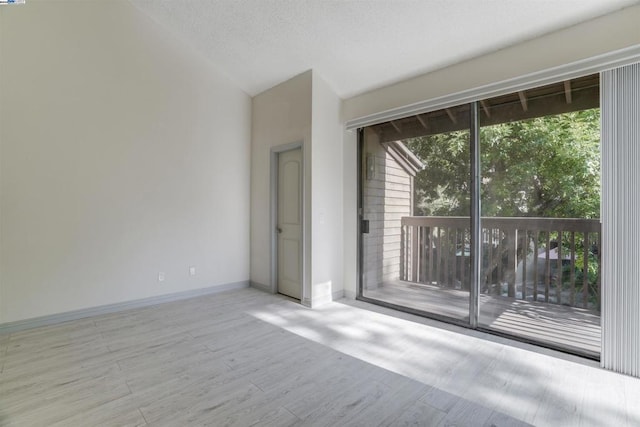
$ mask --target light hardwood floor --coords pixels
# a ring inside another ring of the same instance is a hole
[[[245,289],[102,316],[0,336],[0,426],[236,425],[240,426],[335,425],[519,426],[528,424],[557,426],[580,425],[607,426],[640,425],[640,379],[604,371],[590,361],[354,301],[339,301],[311,310],[287,299],[251,289]]]

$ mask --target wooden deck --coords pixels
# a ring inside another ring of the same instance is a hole
[[[499,332],[589,355],[599,358],[601,346],[601,336],[600,315],[595,311],[561,305],[533,302],[498,296],[481,295],[479,323],[483,326]],[[363,296],[414,309],[463,320],[468,320],[469,310],[469,292],[452,289],[444,289],[436,286],[397,281],[373,290],[365,290]]]

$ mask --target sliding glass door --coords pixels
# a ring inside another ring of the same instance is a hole
[[[361,141],[361,281],[359,295],[361,299],[598,358],[600,350],[600,232],[599,75],[592,75],[391,121],[363,129]],[[478,154],[474,152],[474,129],[478,129]],[[472,182],[472,170],[477,170],[478,182]]]
[[[469,105],[419,115],[416,123],[405,121],[392,122],[367,129],[364,134],[362,178],[363,206],[366,228],[362,238],[364,259],[362,296],[394,305],[467,322],[469,317],[470,263],[470,206]],[[398,138],[402,135],[415,134],[412,138]]]
[[[485,100],[479,115],[480,122],[482,237],[482,268],[479,286],[481,295],[479,325],[497,331],[596,356],[600,351],[600,282],[599,278],[600,210],[600,128],[598,75],[592,75],[561,84],[538,88],[535,93],[521,93]]]

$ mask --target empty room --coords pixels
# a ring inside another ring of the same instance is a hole
[[[640,426],[640,192],[640,0],[452,0],[0,0],[0,426],[290,426]]]

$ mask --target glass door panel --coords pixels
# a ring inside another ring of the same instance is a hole
[[[600,139],[597,76],[589,76],[596,89],[585,81],[582,90],[574,83],[573,100],[580,98],[580,103],[569,104],[565,85],[556,85],[556,94],[551,86],[537,89],[540,96],[513,94],[484,101],[480,115],[482,241],[479,326],[503,333],[592,356],[600,354],[600,220]]]
[[[470,259],[470,200],[469,105],[464,105],[365,128],[362,150],[362,215],[364,222],[362,241],[362,297],[413,311],[418,311],[467,323],[469,319]]]

